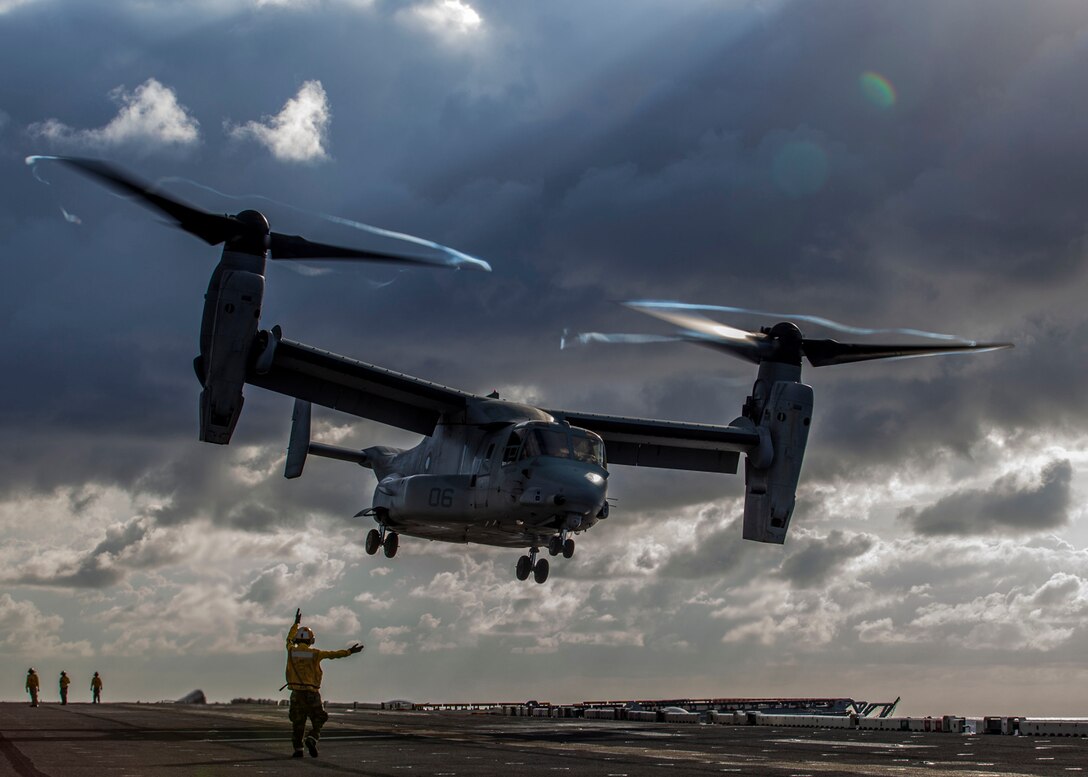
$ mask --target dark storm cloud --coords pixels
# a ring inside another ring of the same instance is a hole
[[[798,543],[798,549],[791,551],[782,562],[778,573],[797,588],[807,588],[819,585],[825,582],[836,573],[844,562],[861,555],[871,549],[874,543],[873,538],[866,535],[854,535],[849,537],[840,530],[833,530],[825,537],[806,537]]]
[[[715,508],[704,512],[696,533],[696,539],[693,547],[675,548],[658,570],[662,576],[692,580],[708,578],[725,579],[740,583],[753,574],[761,574],[769,571],[780,561],[780,554],[769,550],[771,546],[742,541],[740,519],[730,515],[722,508]]]
[[[1005,476],[995,481],[989,489],[961,491],[942,498],[933,505],[921,509],[907,508],[899,517],[908,522],[917,533],[935,535],[958,535],[1011,533],[1027,533],[1056,528],[1068,523],[1073,469],[1069,460],[1055,460],[1046,465],[1040,474],[1038,483],[1025,483],[1016,475]]]
[[[26,154],[52,151],[23,130],[52,117],[75,129],[102,128],[117,115],[112,89],[133,90],[154,76],[202,127],[201,143],[178,156],[120,145],[111,154],[148,179],[177,174],[234,194],[252,193],[445,241],[494,263],[493,275],[410,273],[377,290],[364,280],[392,278],[381,269],[308,278],[270,269],[263,324],[283,323],[289,337],[478,392],[503,383],[533,386],[545,405],[719,422],[735,417],[755,371],[691,345],[557,351],[561,331],[653,328],[608,300],[650,296],[804,310],[859,324],[908,326],[1018,339],[1019,349],[930,367],[885,364],[806,373],[818,394],[805,480],[850,483],[874,470],[950,448],[963,455],[988,432],[1074,427],[1088,419],[1083,399],[1084,327],[1077,303],[1046,300],[1079,278],[1084,212],[1083,106],[1060,95],[1087,70],[1074,33],[1088,22],[1083,8],[1049,5],[1025,19],[1020,3],[879,5],[788,4],[766,13],[692,4],[662,23],[660,8],[639,5],[617,36],[615,14],[602,6],[479,4],[492,37],[475,49],[446,48],[394,19],[391,5],[366,14],[331,5],[320,14],[242,9],[207,23],[177,19],[165,33],[154,8],[141,14],[110,3],[26,9],[0,26],[0,66],[12,73],[34,64],[34,81],[10,79],[0,88],[0,104],[10,119],[1,136],[0,248],[9,260],[0,294],[5,403],[1,416],[4,493],[110,483],[172,497],[155,518],[166,526],[207,512],[217,524],[261,531],[314,509],[339,514],[365,503],[371,483],[325,467],[291,489],[271,476],[244,497],[221,451],[194,442],[197,387],[191,369],[201,297],[217,253],[159,224],[146,212],[59,171],[40,184],[21,163]],[[331,107],[327,162],[309,167],[282,165],[259,145],[234,143],[221,130],[271,115],[308,80],[320,81]],[[682,475],[613,493],[629,506],[670,508],[739,493],[739,479]],[[250,389],[237,442],[282,448],[290,403]],[[865,101],[857,80],[868,69],[895,83],[900,101],[889,109]],[[170,189],[208,210],[235,212],[241,205],[174,183]],[[691,569],[707,570],[738,553],[728,543],[698,555]],[[273,220],[293,232],[324,228],[288,211]],[[81,216],[82,226],[64,222],[59,207]],[[980,28],[998,46],[976,46]]]
[[[101,558],[89,556],[80,560],[75,567],[64,567],[51,574],[46,574],[31,572],[8,577],[6,581],[10,584],[49,587],[103,589],[111,587],[124,579],[126,574],[124,570],[107,565]]]
[[[288,586],[287,575],[287,570],[285,566],[281,565],[272,569],[264,571],[254,579],[242,597],[242,601],[248,601],[263,605],[269,605],[279,600],[286,591]]]

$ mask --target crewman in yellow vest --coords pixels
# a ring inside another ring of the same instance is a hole
[[[68,697],[68,688],[70,684],[70,678],[65,671],[61,671],[58,682],[61,702],[62,705],[66,705]]]
[[[320,650],[313,647],[315,636],[313,630],[304,626],[300,627],[301,613],[300,608],[286,638],[287,661],[286,666],[286,686],[291,690],[289,713],[289,719],[293,725],[292,739],[294,759],[302,757],[304,744],[313,758],[318,756],[317,745],[322,727],[328,719],[320,694],[322,677],[321,660],[342,658],[363,651],[363,646],[357,643],[346,649],[329,651]],[[307,718],[311,723],[310,733],[304,737]]]
[[[26,689],[31,698],[31,706],[35,707],[39,706],[38,696],[40,683],[39,678],[33,667],[28,669],[26,680]]]

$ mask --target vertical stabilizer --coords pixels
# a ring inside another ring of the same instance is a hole
[[[292,423],[284,475],[289,479],[297,478],[302,475],[310,443],[311,415],[311,402],[295,399],[292,417]]]

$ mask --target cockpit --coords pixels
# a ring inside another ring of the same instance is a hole
[[[517,425],[511,432],[504,450],[502,461],[503,465],[526,459],[543,456],[557,458],[572,459],[605,467],[605,449],[603,439],[596,434],[587,430],[562,424],[547,424],[535,422]]]

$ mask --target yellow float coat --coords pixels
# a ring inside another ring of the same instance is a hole
[[[328,651],[320,650],[302,643],[295,643],[294,638],[299,628],[299,624],[293,624],[287,635],[286,644],[287,655],[286,674],[287,687],[294,691],[316,691],[320,689],[322,677],[321,660],[342,658],[351,655],[350,649]]]

